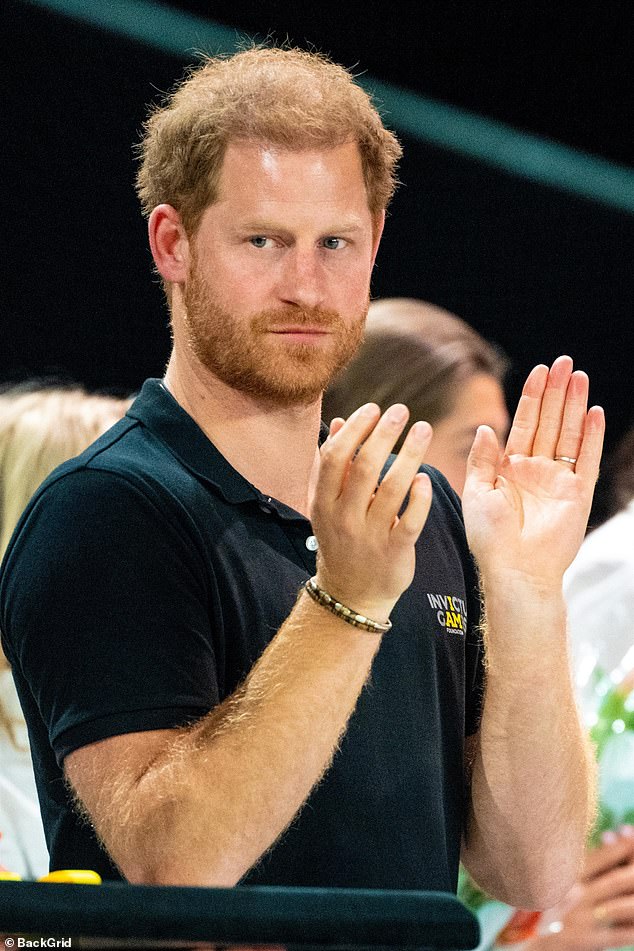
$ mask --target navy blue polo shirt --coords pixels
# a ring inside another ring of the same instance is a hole
[[[23,515],[7,551],[0,580],[0,628],[28,725],[37,784],[53,868],[92,868],[107,878],[121,877],[85,822],[76,816],[63,776],[64,757],[76,749],[113,735],[175,727],[197,720],[235,690],[290,612],[304,581],[316,571],[311,527],[306,517],[262,493],[236,472],[158,380],[148,380],[126,416],[79,457],[57,469],[40,488]],[[463,737],[477,729],[482,679],[477,586],[457,499],[442,476],[432,469],[433,507],[418,544],[415,579],[393,610],[393,630],[383,638],[370,675],[332,765],[286,833],[245,878],[244,883],[340,887],[455,889],[464,812]]]

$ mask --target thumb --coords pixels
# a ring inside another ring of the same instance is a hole
[[[335,417],[331,422],[329,429],[329,437],[336,435],[342,428],[345,423],[344,419],[340,417]]]
[[[491,427],[482,424],[477,430],[469,455],[467,463],[467,475],[465,489],[488,488],[493,489],[498,473],[498,466],[500,450],[496,434]]]

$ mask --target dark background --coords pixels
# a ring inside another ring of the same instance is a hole
[[[147,104],[180,78],[186,61],[16,0],[8,0],[0,13],[2,92],[0,109],[3,161],[1,196],[0,383],[48,372],[119,392],[137,390],[145,376],[161,374],[170,348],[166,314],[155,278],[133,187],[133,149]],[[507,394],[515,402],[521,380],[534,363],[551,361],[559,352],[569,352],[592,379],[592,399],[607,407],[609,449],[631,421],[634,215],[524,179],[401,135],[405,150],[400,176],[403,184],[393,204],[373,284],[374,295],[416,296],[450,308],[503,346],[515,363]],[[630,167],[634,165],[631,137],[631,54],[633,37],[631,3],[552,4],[401,2],[356,4],[185,0],[171,5],[234,27],[245,35],[316,47],[343,64],[407,88]]]

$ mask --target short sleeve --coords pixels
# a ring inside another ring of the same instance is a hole
[[[218,702],[216,667],[210,625],[210,580],[192,527],[168,500],[119,474],[93,469],[77,469],[49,483],[24,516],[4,563],[1,624],[11,663],[18,666],[33,695],[59,764],[72,750],[115,734],[175,727],[201,717]]]

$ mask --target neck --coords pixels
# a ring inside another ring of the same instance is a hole
[[[253,398],[225,384],[204,367],[191,354],[186,357],[173,352],[164,379],[165,386],[234,468],[264,494],[273,497],[307,516],[318,470],[319,455],[317,446],[320,422],[321,400],[302,406],[282,406]]]

